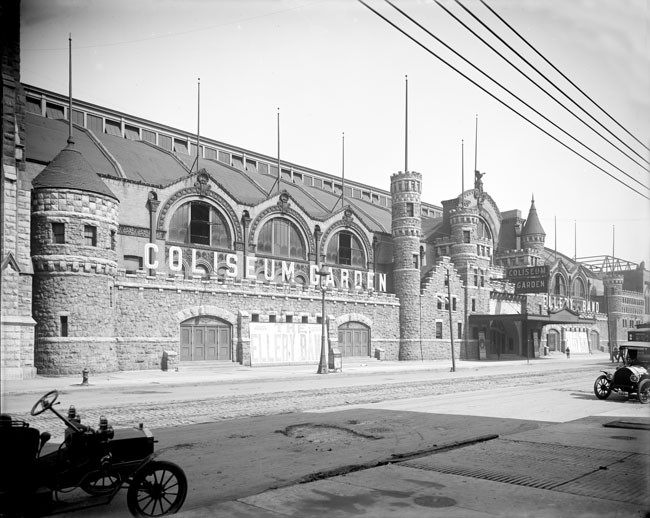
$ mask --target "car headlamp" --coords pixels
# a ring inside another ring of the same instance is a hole
[[[638,382],[639,378],[637,375],[633,374],[630,376],[630,380],[635,383]]]
[[[609,381],[612,381],[613,379],[613,374],[611,373],[607,373],[606,376]]]

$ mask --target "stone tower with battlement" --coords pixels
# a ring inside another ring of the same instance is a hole
[[[92,372],[119,370],[116,351],[114,317],[116,292],[114,286],[117,269],[116,237],[118,228],[118,200],[69,139],[68,144],[33,181],[31,224],[32,258],[34,268],[33,313],[36,321],[35,364],[40,374],[80,374],[78,366],[83,365]]]
[[[400,335],[399,360],[412,360],[421,359],[420,300],[420,279],[421,257],[420,252],[421,230],[421,174],[416,172],[401,172],[391,176],[393,256],[393,275],[394,291],[400,302]]]
[[[624,314],[623,303],[623,291],[624,277],[622,273],[611,272],[605,275],[603,279],[603,285],[605,292],[605,298],[609,329],[608,334],[608,339],[611,349],[621,341],[625,341],[627,338],[622,324],[622,319]]]

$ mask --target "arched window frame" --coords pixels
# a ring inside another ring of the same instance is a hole
[[[341,228],[330,235],[327,241],[325,251],[325,261],[329,264],[335,264],[341,266],[348,266],[354,268],[365,269],[367,264],[367,252],[364,246],[363,239],[357,233],[352,231],[348,228]],[[341,245],[341,236],[350,237],[350,246]],[[349,251],[349,259],[348,256],[348,249]]]
[[[283,215],[274,215],[261,223],[255,237],[256,249],[257,255],[290,259],[303,261],[307,259],[308,255],[308,241],[301,229],[300,225],[290,218]],[[301,253],[291,253],[295,238],[299,241]],[[285,246],[282,241],[286,239],[287,253],[283,252],[282,247]],[[288,234],[283,236],[285,229],[289,230]],[[263,240],[267,241],[264,243],[260,242]],[[271,228],[269,232],[269,225]]]
[[[580,277],[576,277],[573,282],[572,296],[574,297],[586,299],[586,289],[584,281]]]
[[[553,279],[553,294],[557,296],[567,296],[567,283],[565,277],[560,273],[556,273]]]
[[[207,199],[187,198],[176,204],[172,209],[167,230],[167,241],[172,242],[181,243],[187,246],[206,246],[212,248],[233,250],[233,230],[227,216],[221,208]],[[185,236],[179,239],[173,228],[177,223],[176,219],[186,218],[186,231]],[[192,240],[192,231],[194,231],[198,237],[202,223],[207,226],[207,241],[198,239]],[[202,221],[197,219],[200,215],[200,210],[208,209],[207,220]],[[215,239],[216,235],[214,231],[217,226],[223,228],[220,239]],[[186,210],[186,214],[183,217],[181,211]],[[195,217],[198,221],[192,221]]]

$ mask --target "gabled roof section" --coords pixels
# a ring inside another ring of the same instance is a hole
[[[529,213],[523,228],[522,235],[526,236],[535,235],[546,235],[540,222],[538,217],[537,212],[535,205],[534,196],[532,197]]]
[[[105,184],[82,154],[74,145],[74,140],[70,138],[67,146],[31,181],[34,189],[48,188],[65,189],[72,189],[105,195],[119,201],[115,194]]]

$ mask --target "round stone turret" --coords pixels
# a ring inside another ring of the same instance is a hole
[[[399,360],[420,359],[420,283],[421,197],[422,174],[415,172],[401,172],[391,176],[393,255],[393,281],[395,294],[400,300],[400,339]]]
[[[521,245],[522,249],[532,249],[540,251],[543,251],[545,243],[545,237],[546,235],[539,219],[535,205],[534,196],[531,201],[531,206],[521,236]]]
[[[118,370],[114,344],[109,340],[115,336],[113,310],[115,293],[114,280],[117,269],[116,241],[117,237],[119,201],[70,141],[70,142],[32,182],[31,246],[34,269],[33,312],[36,321],[35,352],[35,364],[40,374],[78,374],[79,364],[83,364],[93,372]]]

